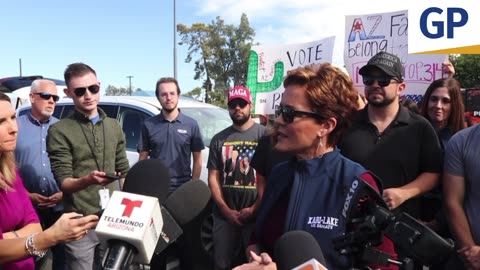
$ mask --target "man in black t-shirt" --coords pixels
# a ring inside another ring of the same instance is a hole
[[[250,166],[248,161],[253,157],[258,141],[265,132],[265,127],[255,123],[251,117],[251,111],[253,107],[249,90],[241,85],[229,90],[228,101],[228,108],[233,125],[216,134],[211,140],[207,167],[209,171],[209,185],[215,205],[213,211],[213,244],[215,269],[230,269],[234,266],[244,263],[246,259],[243,251],[246,247],[254,224],[256,212],[260,203],[258,192],[263,191],[264,182],[255,181],[254,170]]]
[[[292,154],[285,152],[281,152],[277,150],[273,149],[274,143],[272,139],[273,134],[267,134],[262,137],[259,141],[254,155],[251,161],[251,165],[255,170],[257,179],[262,178],[268,181],[268,177],[274,166],[280,163],[288,160],[294,157]]]
[[[380,52],[369,60],[358,72],[362,75],[365,88],[365,95],[369,104],[359,112],[350,129],[346,132],[339,145],[342,154],[348,158],[359,163],[379,177],[383,182],[383,197],[389,208],[397,212],[406,212],[417,218],[421,218],[421,208],[419,196],[435,187],[438,183],[442,167],[442,153],[435,131],[428,121],[422,117],[411,112],[399,105],[399,97],[405,88],[405,83],[403,79],[403,67],[400,60],[397,56],[384,52]]]

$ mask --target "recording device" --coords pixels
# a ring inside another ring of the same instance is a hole
[[[147,264],[150,262],[163,227],[163,220],[158,199],[153,197],[118,191],[114,191],[97,225],[96,230],[97,235],[102,243],[106,243],[108,247],[102,264],[105,269],[127,269],[133,260],[138,263]]]
[[[405,269],[411,269],[414,261],[429,267],[443,258],[447,258],[454,249],[454,245],[452,239],[445,239],[406,213],[394,214],[389,210],[379,193],[371,186],[360,178],[357,177],[350,188],[342,213],[346,217],[347,223],[354,229],[349,232],[334,238],[333,243],[335,249],[341,254],[351,256],[356,265],[367,265],[373,263],[384,265],[396,264]],[[383,240],[384,235],[392,240],[398,252],[406,256],[402,261],[394,260],[391,255],[371,248],[380,244]]]
[[[159,159],[150,159],[138,162],[131,168],[126,177],[122,194],[132,194],[138,196],[142,196],[137,194],[153,197],[160,203],[159,208],[162,225],[159,231],[152,230],[149,237],[155,241],[153,247],[149,245],[147,249],[142,246],[138,247],[132,243],[136,239],[126,238],[124,233],[114,232],[110,230],[109,233],[103,233],[102,228],[98,234],[101,241],[107,242],[109,251],[103,259],[103,269],[109,269],[122,270],[127,269],[131,262],[135,262],[141,264],[149,264],[153,254],[159,254],[170,244],[176,240],[183,232],[181,226],[189,222],[198,216],[208,203],[211,197],[210,191],[207,185],[201,181],[191,181],[186,183],[180,187],[167,198],[168,191],[170,184],[170,178],[169,171]],[[99,223],[105,222],[105,218],[108,214],[107,210],[111,207],[114,208],[123,208],[115,200],[109,202]],[[152,217],[141,211],[140,211],[144,218]],[[145,257],[137,248],[145,249]],[[136,207],[132,207],[137,211]]]
[[[275,260],[277,264],[277,268],[280,270],[326,270],[325,266],[326,264],[323,254],[316,239],[309,233],[305,231],[291,231],[282,235],[277,241],[275,245],[274,254]]]

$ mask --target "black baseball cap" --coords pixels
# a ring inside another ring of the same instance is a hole
[[[399,57],[395,55],[382,51],[373,56],[368,62],[368,64],[359,69],[359,74],[363,76],[368,74],[368,73],[374,66],[380,69],[388,75],[395,78],[402,80],[404,75],[404,70],[401,62]]]

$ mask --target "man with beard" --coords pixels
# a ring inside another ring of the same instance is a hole
[[[52,116],[56,103],[59,99],[56,85],[53,81],[42,79],[38,79],[32,82],[29,99],[31,103],[31,109],[29,113],[21,116],[17,119],[19,132],[15,152],[15,156],[20,174],[24,180],[24,184],[29,193],[30,199],[39,217],[43,229],[46,229],[53,225],[62,214],[63,210],[62,198],[63,194],[56,182],[51,169],[50,162],[46,148],[46,143],[47,131],[52,124],[59,120]],[[57,270],[66,269],[65,260],[64,245],[60,244],[51,248],[53,255],[52,269]],[[38,269],[45,260],[37,260],[36,265]]]
[[[256,213],[261,200],[264,186],[264,182],[257,182],[250,185],[252,174],[233,173],[229,175],[229,172],[241,170],[240,165],[245,158],[251,159],[255,151],[258,142],[265,132],[265,127],[255,123],[251,116],[251,111],[253,107],[250,92],[246,87],[236,86],[228,91],[228,109],[233,125],[220,132],[213,137],[210,145],[209,156],[207,167],[209,171],[209,185],[215,205],[213,211],[213,244],[215,269],[229,269],[246,261],[244,251],[247,246],[253,227]],[[225,168],[229,165],[236,168]]]
[[[177,106],[180,95],[180,89],[176,79],[169,77],[158,79],[156,86],[156,95],[162,107],[161,112],[157,115],[145,120],[142,129],[142,134],[138,142],[139,160],[147,159],[148,157],[160,159],[169,169],[171,178],[170,193],[174,191],[183,184],[191,180],[196,180],[200,178],[202,160],[201,151],[205,148],[198,124],[196,120],[183,114]],[[193,156],[193,171],[191,168],[191,156]]]
[[[430,190],[438,184],[442,166],[442,154],[439,142],[434,129],[427,120],[420,116],[411,112],[399,104],[399,97],[406,86],[403,80],[403,67],[400,60],[397,56],[384,52],[380,52],[371,58],[358,72],[362,75],[365,88],[365,96],[368,101],[368,105],[358,112],[356,119],[339,144],[342,154],[348,158],[359,163],[378,176],[383,182],[383,197],[388,207],[396,213],[405,211],[417,219],[421,217],[420,195]]]

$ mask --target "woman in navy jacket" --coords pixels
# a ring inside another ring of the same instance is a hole
[[[342,156],[335,146],[344,131],[349,127],[351,120],[357,109],[358,94],[350,77],[338,68],[327,63],[319,66],[300,68],[288,72],[284,82],[285,91],[275,113],[277,129],[275,149],[295,155],[295,159],[280,164],[274,167],[268,179],[261,206],[258,213],[255,232],[248,250],[252,262],[238,267],[235,269],[277,269],[271,257],[276,240],[285,232],[296,230],[303,230],[312,234],[321,247],[328,269],[349,269],[352,263],[348,257],[339,255],[333,248],[332,239],[347,231],[347,217],[344,207],[349,190],[353,182],[362,179],[378,189],[374,178],[360,165]],[[394,254],[392,242],[387,239],[377,248]],[[383,269],[394,269],[385,266]]]

